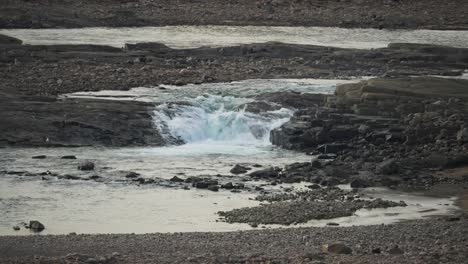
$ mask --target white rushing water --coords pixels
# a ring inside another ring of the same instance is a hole
[[[125,43],[150,42],[159,42],[174,48],[194,48],[204,46],[216,47],[273,41],[296,44],[303,44],[362,49],[380,48],[385,47],[390,43],[415,43],[443,45],[468,48],[468,31],[413,30],[395,30],[357,29],[313,27],[278,27],[256,26],[168,26],[164,27],[109,28],[52,29],[0,29],[0,34],[5,34],[22,39],[27,44],[41,44],[45,45],[62,44],[88,44],[107,45],[117,47],[123,47]]]
[[[156,118],[156,123],[159,124],[162,131],[166,126],[169,133],[173,136],[181,139],[186,143],[203,143],[207,144],[218,143],[223,143],[229,145],[270,145],[269,140],[269,135],[271,130],[280,126],[289,120],[293,113],[292,110],[283,108],[276,111],[270,111],[263,114],[257,114],[246,112],[242,104],[252,100],[241,99],[230,96],[219,96],[207,95],[205,96],[200,96],[191,101],[191,105],[180,105],[174,106],[166,104],[158,106],[155,112]]]

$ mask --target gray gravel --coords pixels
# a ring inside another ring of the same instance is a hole
[[[101,259],[101,263],[256,263],[264,262],[279,263],[468,263],[468,219],[464,217],[450,221],[445,218],[415,221],[390,225],[351,227],[300,228],[286,229],[272,229],[240,232],[218,233],[186,233],[164,234],[125,235],[87,235],[0,237],[0,263],[82,263],[90,259]],[[352,255],[338,255],[323,253],[321,249],[323,245],[340,241],[352,249]],[[392,255],[388,252],[396,246],[402,250],[403,254]],[[381,254],[371,253],[380,248]],[[67,255],[72,253],[85,255]]]

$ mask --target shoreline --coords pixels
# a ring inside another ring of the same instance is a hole
[[[85,263],[89,258],[100,259],[105,263],[184,263],[188,262],[201,263],[227,263],[271,261],[278,263],[300,263],[320,260],[329,263],[338,263],[344,261],[350,261],[354,263],[399,263],[410,262],[427,263],[435,258],[442,262],[450,262],[459,263],[466,258],[465,243],[459,240],[468,232],[468,223],[466,218],[453,221],[446,218],[435,219],[386,225],[355,227],[306,228],[215,233],[188,233],[128,235],[113,234],[103,235],[68,235],[52,236],[0,237],[0,262],[5,263],[29,263],[34,260],[43,263],[53,263],[67,260],[73,263]],[[325,244],[342,243],[352,249],[352,254],[341,254],[325,253],[321,250]],[[447,231],[452,235],[446,236]],[[369,236],[376,239],[369,240]]]

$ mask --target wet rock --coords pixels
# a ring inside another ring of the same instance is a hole
[[[79,170],[85,171],[89,171],[94,170],[95,166],[95,164],[93,162],[89,161],[85,161],[81,163],[80,164],[78,167]]]
[[[324,179],[320,182],[320,185],[325,186],[335,186],[340,184],[340,180],[334,177],[328,177]]]
[[[208,189],[209,187],[214,189],[215,188],[211,186],[217,186],[219,190],[218,183],[218,181],[209,179],[198,179],[192,182],[192,186],[199,189]]]
[[[325,245],[326,251],[326,252],[334,254],[352,254],[352,249],[344,244],[342,243],[337,243],[333,244]]]
[[[370,187],[370,182],[368,180],[360,178],[358,178],[353,180],[352,180],[350,184],[351,188],[366,188]]]
[[[72,180],[81,180],[82,178],[78,176],[71,175],[65,174],[67,175],[62,175],[58,176],[59,179]]]
[[[101,178],[101,177],[97,175],[93,175],[88,178],[91,180],[97,180]]]
[[[320,185],[316,184],[311,184],[313,185],[309,185],[306,187],[313,190],[320,189],[321,189]]]
[[[125,178],[127,178],[134,179],[139,177],[140,175],[141,174],[132,171],[128,172],[125,176]]]
[[[38,221],[34,220],[29,222],[29,227],[28,225],[29,229],[30,229],[35,232],[40,232],[44,230],[45,228],[45,226],[41,223]]]
[[[376,168],[376,172],[380,174],[389,175],[398,173],[399,169],[399,167],[395,159],[389,159],[378,164]]]
[[[332,154],[328,153],[330,154],[326,154],[318,155],[317,158],[319,160],[332,160],[336,159],[337,155],[336,154]]]
[[[183,80],[179,79],[175,81],[174,84],[176,86],[181,86],[188,85],[186,84],[188,83]]]
[[[247,112],[256,113],[262,113],[270,111],[273,111],[281,109],[281,106],[273,103],[270,103],[262,101],[256,101],[248,103],[239,106],[238,108],[239,110],[243,110]]]
[[[77,159],[77,157],[73,155],[69,155],[65,156],[62,156],[61,159],[67,159],[72,160]]]
[[[32,159],[45,159],[48,157],[45,155],[40,155],[36,156],[33,156]]]
[[[0,34],[0,45],[20,45],[24,42],[22,40],[9,36]]]
[[[250,168],[237,164],[229,171],[233,174],[242,174],[247,172],[251,169]]]
[[[328,225],[326,226],[339,226],[340,224],[332,222],[330,222],[326,224]]]
[[[185,181],[185,180],[176,176],[173,177],[169,180],[172,182],[174,182],[181,183]]]
[[[234,186],[232,182],[231,182],[221,185],[221,188],[226,189],[230,190],[228,189],[234,189]]]
[[[249,174],[251,177],[256,178],[277,178],[279,175],[280,169],[276,168],[268,168],[266,169],[255,171]]]
[[[219,190],[219,186],[217,185],[211,185],[206,188],[211,191],[218,192]]]
[[[13,226],[13,230],[18,231],[20,230],[20,227],[18,226]]]
[[[371,250],[371,253],[374,254],[381,254],[381,249],[379,248],[375,248]]]

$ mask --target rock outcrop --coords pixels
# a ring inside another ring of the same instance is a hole
[[[87,99],[62,99],[42,97],[17,97],[4,94],[0,99],[1,108],[0,115],[2,122],[0,129],[0,145],[17,146],[122,146],[148,145],[161,146],[168,143],[159,133],[153,122],[152,113],[154,105],[146,103],[127,101],[95,100]]]
[[[334,163],[324,169],[335,168],[345,165],[369,175],[359,180],[354,180],[349,177],[336,176],[332,181],[324,179],[319,173],[309,169],[301,173],[314,182],[327,185],[331,182],[352,182],[353,187],[363,187],[372,185],[397,186],[401,184],[431,185],[436,181],[451,181],[451,179],[436,179],[426,171],[431,168],[452,168],[466,165],[468,160],[464,154],[468,149],[465,139],[468,116],[466,115],[468,107],[468,80],[423,77],[419,78],[376,79],[353,84],[342,85],[337,88],[337,95],[329,97],[321,104],[297,111],[292,119],[279,128],[272,131],[270,139],[273,144],[290,149],[305,151],[318,155],[319,160],[322,156],[331,157]],[[318,176],[317,182],[311,179]]]

